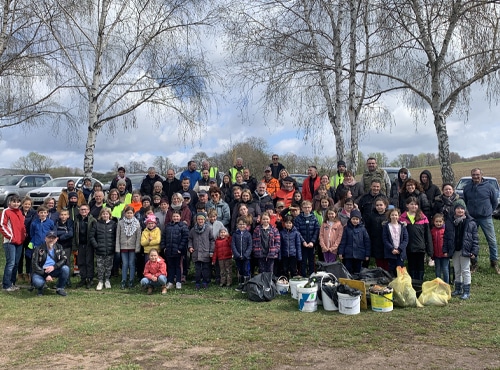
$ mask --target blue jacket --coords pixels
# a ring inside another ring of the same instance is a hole
[[[369,236],[367,231],[363,224],[361,223],[355,226],[349,221],[343,231],[342,238],[341,242],[339,246],[338,254],[343,256],[343,258],[352,258],[360,260],[365,260],[366,257],[370,257],[370,251],[371,249]]]
[[[384,258],[389,259],[396,259],[400,258],[403,262],[406,258],[406,246],[407,248],[409,238],[407,228],[405,223],[399,222],[401,226],[401,230],[398,251],[399,249],[400,254],[396,255],[392,253],[394,246],[389,227],[389,222],[384,222],[382,226],[382,235],[384,246]]]
[[[180,177],[181,181],[185,178],[189,178],[190,180],[190,182],[189,189],[192,190],[197,182],[202,178],[200,173],[197,171],[191,171],[188,169],[187,169],[181,173]]]
[[[314,243],[318,240],[320,228],[320,226],[316,218],[313,213],[306,217],[303,213],[299,214],[294,220],[294,225],[299,232],[303,240],[308,243],[310,242]]]
[[[467,208],[468,213],[474,218],[482,218],[491,217],[493,212],[497,208],[498,202],[496,192],[492,185],[483,179],[483,181],[478,184],[470,183],[465,186],[463,191],[463,195]]]
[[[58,243],[62,245],[64,249],[72,248],[72,242],[74,234],[74,222],[69,218],[64,224],[59,220],[56,221],[55,225],[58,238]]]
[[[180,256],[185,252],[187,247],[189,234],[189,230],[186,224],[182,221],[177,223],[171,222],[165,225],[161,238],[160,247],[164,252],[164,256],[167,258],[172,257],[176,257]]]
[[[249,260],[252,252],[252,236],[250,232],[246,230],[242,232],[238,229],[232,235],[231,247],[233,254],[234,260],[242,260],[240,259]]]
[[[461,255],[465,257],[470,257],[471,253],[472,254],[477,257],[478,255],[479,248],[478,231],[476,223],[473,218],[468,215],[464,221],[463,238],[463,242],[461,251]],[[445,224],[444,243],[443,248],[443,252],[448,254],[451,258],[455,250],[455,239],[456,229],[452,219],[448,219]]]
[[[280,231],[281,243],[281,249],[280,258],[285,257],[296,257],[298,261],[302,261],[301,246],[301,238],[300,234],[294,225],[291,230],[284,229]]]
[[[45,243],[45,236],[49,230],[57,231],[54,224],[52,220],[48,218],[43,222],[37,217],[33,220],[31,224],[30,229],[31,242],[33,243],[33,247],[38,247]]]

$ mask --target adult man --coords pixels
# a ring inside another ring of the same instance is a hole
[[[185,178],[189,178],[190,182],[190,186],[189,189],[193,190],[193,189],[197,182],[201,179],[201,175],[197,170],[197,165],[195,161],[191,160],[188,163],[188,168],[184,171],[181,173],[180,178],[181,180]]]
[[[158,181],[162,182],[162,181],[161,177],[156,174],[156,170],[155,167],[151,167],[149,168],[148,169],[148,173],[143,180],[141,184],[140,190],[142,195],[147,195],[151,197],[153,195],[154,189],[154,183]]]
[[[293,178],[292,178],[288,176],[283,179],[281,189],[276,192],[276,198],[275,196],[276,201],[283,201],[284,205],[284,207],[288,207],[291,205],[295,191],[296,190],[293,185]]]
[[[125,172],[126,172],[124,167],[119,167],[117,172],[118,172],[116,177],[112,180],[110,187],[110,189],[117,188],[117,184],[119,180],[124,180],[126,183],[126,191],[130,193],[132,193],[132,183],[130,179],[125,176]]]
[[[273,198],[275,197],[276,192],[280,189],[280,185],[278,180],[273,177],[272,176],[272,172],[270,167],[266,167],[264,171],[264,176],[262,180],[266,185],[267,189],[267,193]]]
[[[80,206],[83,204],[87,204],[85,200],[85,196],[81,190],[75,188],[75,181],[71,179],[67,181],[67,188],[62,190],[58,200],[57,203],[57,211],[59,212],[63,209],[68,207],[69,201],[68,193],[75,192],[77,193],[77,205]]]
[[[261,182],[259,182],[255,191],[253,194],[256,201],[258,201],[261,210],[266,208],[264,207],[269,204],[273,205],[273,201],[271,197],[267,192],[267,187],[265,183]]]
[[[273,154],[272,157],[272,162],[269,166],[271,169],[272,173],[272,177],[273,177],[278,180],[279,180],[279,175],[281,170],[285,169],[285,166],[282,164],[277,161],[279,161],[279,157],[277,154]]]
[[[243,171],[243,179],[247,186],[253,194],[255,190],[256,190],[258,181],[257,180],[257,179],[252,176],[251,176],[249,168],[245,168]]]
[[[55,278],[59,278],[56,287],[56,293],[62,296],[66,296],[67,294],[64,289],[69,278],[70,269],[66,264],[67,256],[65,255],[63,247],[57,243],[57,233],[52,230],[45,235],[45,243],[35,248],[32,259],[32,284],[37,290],[37,295],[39,296],[43,295],[43,288],[46,282],[51,282]]]
[[[343,183],[344,178],[346,169],[346,165],[345,161],[341,160],[340,159],[337,163],[337,171],[334,176],[331,177],[330,181],[330,185],[332,188],[336,190],[339,185]]]
[[[307,200],[312,201],[315,192],[320,185],[320,177],[318,176],[318,172],[316,166],[312,165],[308,168],[307,174],[308,172],[308,177],[304,180],[302,190],[302,196],[303,200]]]
[[[496,209],[498,202],[496,192],[491,184],[483,179],[483,172],[478,168],[471,169],[472,182],[465,186],[463,192],[463,196],[469,213],[475,220],[477,224],[482,230],[486,238],[489,247],[490,259],[490,265],[500,275],[500,269],[498,265],[497,245],[495,231],[492,219],[492,212]],[[477,258],[471,261],[471,271],[477,271]]]
[[[201,172],[201,177],[195,185],[193,189],[195,191],[199,193],[202,190],[208,191],[210,186],[210,182],[209,171],[208,169],[203,169]]]
[[[120,202],[124,204],[125,206],[131,203],[132,199],[132,195],[131,192],[127,191],[126,186],[126,181],[122,179],[117,182],[117,189],[119,193]],[[160,182],[161,184],[161,179]]]
[[[207,204],[209,200],[209,196],[207,191],[206,190],[202,190],[198,192],[198,203],[202,203],[205,204],[205,210],[207,210],[208,209]]]
[[[190,184],[190,179],[188,178],[183,178],[181,181],[181,188],[179,192],[179,193],[183,194],[185,193],[189,193],[191,198],[190,203],[193,207],[195,207],[197,202],[198,202],[198,197],[197,193],[193,190],[191,189]]]
[[[371,157],[366,161],[367,168],[362,177],[360,182],[364,192],[368,193],[371,187],[371,181],[374,179],[379,179],[381,186],[381,192],[385,195],[389,195],[391,188],[391,183],[390,178],[385,170],[378,168],[377,163],[375,158]]]
[[[100,212],[102,209],[104,205],[104,193],[101,191],[96,191],[93,198],[90,203],[90,214],[96,219],[98,219]]]
[[[241,158],[237,158],[233,167],[228,170],[228,173],[231,179],[232,184],[236,183],[236,174],[238,173],[242,173],[244,169],[243,164],[243,159]]]
[[[182,187],[181,182],[179,179],[175,178],[175,171],[172,169],[168,169],[166,175],[166,179],[163,183],[163,191],[165,192],[166,196],[169,201],[172,199],[172,195],[180,191]]]
[[[202,172],[204,170],[208,170],[209,172],[209,178],[214,178],[216,181],[217,186],[219,186],[220,185],[222,180],[221,180],[219,172],[217,167],[211,167],[209,161],[206,159],[205,158],[202,162],[202,167],[200,172]]]
[[[376,198],[381,197],[386,197],[386,195],[381,192],[381,183],[379,179],[373,179],[371,183],[370,191],[363,195],[360,199],[358,206],[364,220],[366,221],[368,217],[372,211]]]

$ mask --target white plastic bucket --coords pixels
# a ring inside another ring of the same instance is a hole
[[[324,276],[323,275],[321,282],[322,297],[323,307],[325,311],[338,311],[338,307],[336,306],[334,302],[326,293],[323,289],[323,280]],[[333,276],[335,275],[331,274],[329,275]]]
[[[317,280],[320,276],[321,278],[321,279],[325,276],[329,275],[329,272],[319,271],[318,272],[312,273],[309,278],[316,277]],[[322,285],[318,284],[318,289],[317,304],[322,306],[323,304],[322,299],[322,295],[321,286]]]
[[[297,287],[298,294],[298,298],[299,310],[302,312],[313,312],[317,311],[317,301],[318,289],[317,285],[309,288],[305,288],[302,284]]]
[[[289,280],[289,285],[292,298],[297,299],[298,299],[298,295],[297,288],[298,285],[304,285],[307,283],[308,279],[306,278],[299,277],[295,277]]]
[[[277,279],[277,283],[276,284],[278,292],[280,295],[284,295],[288,294],[289,289],[290,285],[287,278],[283,276],[282,276]],[[286,281],[286,283],[280,283],[280,280]]]
[[[338,295],[338,309],[340,313],[348,315],[355,315],[360,313],[360,301],[361,297],[359,296],[354,296],[354,297],[347,294],[341,293],[337,293]]]

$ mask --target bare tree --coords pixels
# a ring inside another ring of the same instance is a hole
[[[381,0],[381,12],[378,20],[381,27],[380,39],[384,41],[385,52],[380,54],[380,58],[371,67],[374,74],[389,79],[390,87],[386,90],[404,89],[404,100],[413,113],[417,124],[422,121],[425,113],[431,109],[438,142],[438,152],[443,182],[453,182],[454,174],[451,164],[449,142],[446,121],[451,114],[455,113],[467,119],[469,110],[471,85],[479,82],[484,85],[486,100],[491,101],[498,98],[500,82],[496,74],[500,67],[500,2],[487,0],[422,1],[418,0]]]
[[[179,121],[180,132],[183,139],[189,135],[196,136],[206,117],[207,93],[210,76],[197,33],[197,29],[209,22],[209,17],[204,14],[204,7],[207,3],[194,0],[88,0],[81,2],[69,0],[43,0],[40,6],[55,13],[57,18],[47,23],[54,39],[60,47],[60,58],[66,72],[71,78],[71,84],[66,84],[71,90],[73,99],[79,106],[78,114],[87,125],[87,137],[84,158],[84,171],[87,176],[93,172],[95,146],[98,133],[105,129],[112,133],[119,129],[137,128],[136,109],[142,105],[147,105],[156,124],[172,121],[168,114],[175,114]]]
[[[153,160],[153,165],[158,173],[165,176],[167,172],[168,169],[173,168],[174,168],[174,164],[172,163],[168,157],[158,156]]]
[[[46,12],[38,12],[33,0],[0,0],[0,129],[24,123],[31,125],[39,125],[49,122],[53,123],[66,114],[65,109],[57,103],[60,77],[49,64],[55,50],[50,37],[50,33],[39,17],[50,19],[51,15]]]
[[[11,168],[18,169],[24,173],[45,173],[50,171],[54,167],[58,164],[51,158],[36,152],[31,152],[26,156],[22,156],[16,161],[11,164]]]

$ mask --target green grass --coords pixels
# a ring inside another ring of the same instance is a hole
[[[500,279],[489,266],[487,247],[481,232],[480,270],[472,276],[472,298],[468,301],[453,299],[446,307],[396,308],[390,313],[363,311],[357,316],[342,315],[337,312],[326,312],[320,307],[316,313],[299,313],[296,301],[287,296],[278,298],[268,303],[249,302],[242,293],[211,286],[207,291],[196,292],[192,283],[184,284],[182,291],[172,291],[164,297],[158,294],[147,296],[137,288],[132,291],[120,291],[118,280],[112,280],[113,288],[109,291],[98,292],[84,289],[70,289],[66,298],[57,296],[54,290],[48,290],[42,298],[24,289],[12,294],[3,293],[0,298],[0,327],[5,345],[0,360],[5,368],[46,368],[63,364],[63,368],[150,369],[156,368],[257,369],[279,368],[287,365],[300,367],[336,368],[322,353],[349,355],[359,363],[374,356],[388,357],[382,350],[398,344],[409,368],[418,366],[425,351],[440,351],[451,355],[433,361],[431,368],[454,368],[447,358],[456,352],[471,358],[470,362],[462,362],[461,368],[473,367],[476,351],[481,351],[481,361],[490,360],[483,368],[499,368],[497,351],[500,345],[499,314],[500,294],[497,287]],[[426,279],[434,278],[433,269],[427,268]],[[0,262],[3,272],[4,260],[3,253]]]

